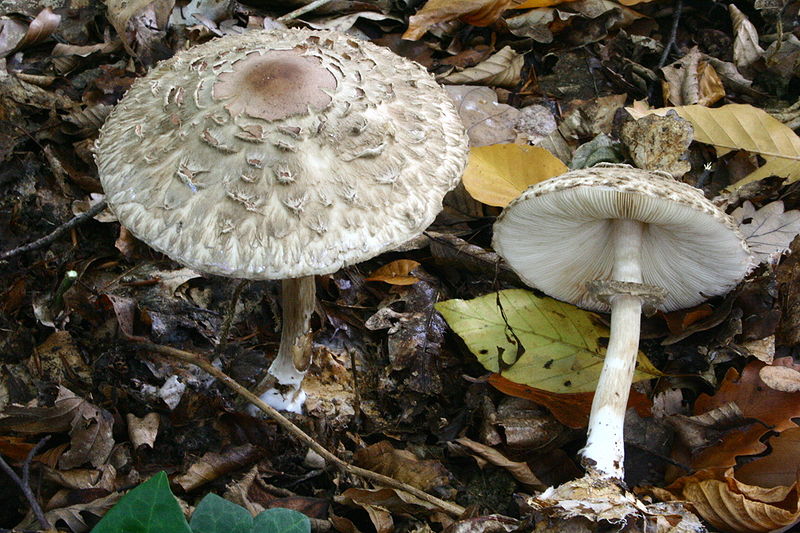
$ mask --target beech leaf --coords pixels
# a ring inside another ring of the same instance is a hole
[[[471,300],[450,300],[438,303],[436,307],[451,327],[463,340],[485,368],[515,382],[552,392],[563,393],[589,392],[595,389],[605,354],[605,342],[610,332],[595,314],[547,297],[539,297],[527,290],[511,289],[490,294]],[[648,379],[662,375],[640,352],[634,380]]]
[[[800,179],[800,137],[790,128],[764,111],[746,104],[731,104],[716,108],[712,108],[696,105],[654,109],[643,111],[629,107],[625,108],[635,119],[650,113],[664,115],[672,108],[685,119],[691,122],[694,129],[694,140],[715,146],[717,155],[721,156],[733,150],[745,150],[758,154],[763,157],[766,163],[728,188],[734,190],[746,184],[773,175],[788,179],[788,184]]]
[[[488,26],[498,19],[504,10],[514,7],[521,0],[430,0],[414,15],[410,17],[408,28],[402,37],[409,40],[416,40],[423,36],[432,25],[460,18],[466,22],[475,26]]]
[[[458,72],[452,73],[442,78],[443,82],[454,84],[480,84],[511,88],[519,83],[521,70],[524,64],[524,55],[517,53],[509,45],[502,49],[477,65]]]
[[[375,270],[366,280],[369,281],[382,281],[389,284],[396,285],[411,285],[418,282],[419,278],[410,275],[410,272],[420,266],[419,262],[413,260],[401,259],[389,263]]]
[[[473,198],[488,205],[504,207],[523,192],[529,186],[555,176],[565,173],[568,169],[564,163],[544,148],[513,144],[499,144],[472,148],[470,152],[469,162],[462,178],[465,187]]]

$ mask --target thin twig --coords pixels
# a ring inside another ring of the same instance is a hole
[[[30,486],[30,466],[34,457],[45,443],[50,439],[49,435],[40,440],[29,452],[22,466],[22,478],[19,477],[0,455],[0,468],[19,486],[30,506],[34,515],[39,523],[42,529],[49,530],[52,528]]]
[[[672,25],[667,43],[665,43],[663,51],[657,66],[657,69],[662,68],[666,63],[670,51],[675,45],[679,23],[682,11],[682,0],[676,0],[673,15]]]
[[[285,22],[289,20],[297,18],[326,4],[332,0],[315,0],[310,3],[289,13],[275,19],[279,22]]]
[[[107,204],[104,200],[92,206],[85,212],[74,217],[65,223],[59,226],[49,234],[27,244],[8,251],[0,252],[0,260],[5,260],[20,254],[35,250],[49,244],[66,232],[98,214],[106,208]]]
[[[300,441],[328,461],[347,473],[382,485],[406,492],[437,507],[451,515],[458,517],[464,513],[465,509],[457,504],[434,497],[419,489],[390,477],[353,465],[341,459],[318,443],[297,426],[275,409],[265,403],[261,399],[197,354],[174,348],[143,341],[137,339],[137,344],[146,350],[166,355],[197,366],[218,379],[228,387],[265,413]]]
[[[214,351],[213,357],[216,358],[222,354],[228,343],[228,338],[230,329],[235,312],[236,306],[240,298],[241,293],[244,288],[250,281],[246,279],[240,282],[236,287],[228,305],[220,334],[220,339]]]

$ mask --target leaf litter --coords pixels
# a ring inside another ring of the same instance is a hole
[[[469,516],[448,516],[434,505],[395,488],[366,487],[351,475],[332,470],[274,423],[242,412],[243,402],[207,374],[167,357],[149,358],[130,339],[145,338],[201,354],[248,386],[256,384],[276,349],[281,329],[278,290],[271,282],[251,282],[232,307],[233,281],[196,274],[149,250],[107,215],[75,224],[37,247],[17,251],[0,263],[0,454],[16,472],[31,469],[30,490],[48,505],[42,513],[61,531],[88,531],[132,488],[151,478],[170,484],[186,510],[209,492],[222,495],[255,515],[272,506],[292,507],[336,530],[521,531],[534,519],[525,502],[545,487],[579,476],[581,438],[607,333],[604,319],[529,292],[491,249],[491,223],[502,207],[533,182],[603,160],[662,170],[701,189],[734,216],[761,264],[732,296],[645,320],[638,378],[629,406],[643,428],[658,426],[666,453],[645,438],[629,443],[628,455],[647,459],[626,481],[633,487],[658,481],[650,492],[663,499],[686,498],[713,529],[766,532],[797,521],[797,362],[800,326],[798,250],[797,83],[796,3],[736,2],[704,12],[655,2],[509,0],[328,2],[291,23],[334,28],[375,40],[427,66],[452,94],[475,148],[461,195],[453,195],[436,225],[411,246],[319,279],[308,410],[293,418],[329,450],[470,508]],[[276,2],[108,2],[103,5],[65,0],[45,9],[22,2],[4,3],[0,84],[0,188],[0,252],[13,251],[49,233],[101,198],[90,147],[105,118],[134,79],[175,51],[224,34],[274,26],[290,9]],[[2,478],[0,528],[36,528],[38,523],[21,489]],[[673,508],[653,520],[659,532],[679,522],[681,513]],[[684,409],[650,417],[666,393]],[[35,457],[27,457],[41,437],[53,436]],[[562,530],[540,521],[539,531]]]

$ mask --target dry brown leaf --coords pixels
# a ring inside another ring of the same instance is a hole
[[[566,165],[544,148],[514,144],[495,144],[471,149],[468,163],[462,178],[465,187],[473,198],[488,205],[504,207],[523,192],[529,186],[568,171]]]
[[[733,51],[734,62],[738,69],[746,69],[763,57],[764,51],[759,44],[759,40],[757,31],[755,27],[744,14],[735,5],[731,3],[728,7],[733,25],[734,36]]]
[[[620,139],[627,147],[631,157],[638,168],[649,170],[658,170],[669,173],[674,177],[678,178],[690,170],[691,166],[688,160],[687,152],[692,140],[692,126],[674,112],[663,117],[651,115],[635,120],[626,120],[620,129]]]
[[[753,424],[748,430],[732,432],[724,436],[720,443],[700,451],[691,463],[695,468],[720,467],[728,467],[736,464],[736,458],[743,455],[754,455],[762,453],[767,447],[758,440],[769,430],[780,432],[797,426],[792,419],[800,416],[800,392],[781,392],[770,388],[759,378],[759,372],[766,365],[759,361],[753,361],[746,366],[740,376],[735,369],[729,369],[715,396],[700,395],[695,402],[694,410],[698,415],[734,401],[745,417],[759,420],[762,424]],[[800,370],[800,366],[794,363],[791,357],[777,358],[772,364]]]
[[[160,416],[155,411],[147,414],[142,418],[137,417],[131,413],[127,413],[126,418],[128,429],[128,433],[131,443],[136,450],[142,447],[154,448],[153,447],[158,434],[160,423]]]
[[[579,429],[587,426],[593,398],[593,393],[579,393],[557,394],[513,382],[497,374],[492,374],[488,380],[491,385],[507,395],[527,399],[548,409],[558,421],[568,427]],[[631,390],[627,406],[635,408],[641,416],[651,416],[651,404],[646,396],[632,388]]]
[[[58,470],[48,467],[43,467],[44,478],[67,489],[76,490],[90,490],[99,489],[111,492],[115,490],[115,482],[117,474],[116,470],[111,464],[106,464],[97,469],[82,469]]]
[[[782,254],[789,252],[791,243],[800,232],[800,211],[794,210],[784,212],[784,206],[783,201],[779,200],[767,204],[758,210],[748,201],[731,213],[752,252],[761,263],[777,263]]]
[[[719,77],[713,67],[705,59],[705,55],[700,52],[698,48],[694,47],[678,61],[662,68],[666,80],[663,86],[664,100],[674,105],[679,106],[697,104],[705,106],[709,106],[715,103],[725,96],[725,89]]]
[[[455,439],[455,442],[464,447],[484,460],[494,465],[508,470],[517,481],[536,490],[543,490],[548,486],[540,481],[525,462],[516,462],[510,460],[497,450],[491,447],[464,437]]]
[[[91,502],[72,505],[47,511],[45,515],[51,524],[55,524],[58,520],[63,520],[73,533],[83,533],[90,530],[90,523],[93,524],[97,521],[92,520],[88,521],[81,513],[88,513],[99,517],[104,515],[109,509],[115,505],[122,496],[120,492],[114,492],[106,496],[92,500]]]
[[[478,84],[512,88],[519,84],[521,70],[525,60],[523,55],[516,52],[509,45],[502,49],[474,67],[468,68],[460,72],[451,73],[440,80],[445,83],[454,84]]]
[[[403,39],[416,40],[423,36],[432,25],[452,20],[459,18],[469,24],[476,26],[488,26],[500,17],[503,11],[512,7],[520,0],[428,0],[422,8],[414,15],[410,17],[408,30],[403,34]]]
[[[769,365],[772,363],[775,355],[775,335],[770,335],[770,336],[760,339],[742,342],[740,346],[749,352],[750,355]]]
[[[787,392],[791,393],[800,391],[800,371],[790,368],[782,366],[765,366],[759,372],[760,379],[768,386],[772,389],[783,392]]]
[[[745,184],[773,175],[789,179],[788,183],[800,180],[800,137],[785,125],[764,111],[746,104],[729,104],[718,108],[712,108],[696,105],[668,108],[662,108],[643,111],[632,108],[625,108],[636,118],[652,113],[664,115],[671,109],[693,124],[694,130],[694,140],[700,142],[713,145],[719,157],[733,150],[745,150],[761,155],[767,163],[728,188],[734,190]]]
[[[389,263],[375,270],[366,280],[369,281],[381,281],[393,285],[412,285],[420,280],[409,273],[421,265],[415,260],[401,259]]]
[[[33,356],[26,362],[32,374],[43,380],[58,383],[63,383],[71,381],[80,381],[84,383],[90,383],[92,370],[85,362],[69,331],[55,331],[41,344],[37,346]]]
[[[768,441],[770,448],[769,454],[736,468],[736,479],[748,484],[763,487],[791,486],[797,481],[800,470],[800,428],[793,428],[782,432],[776,436],[772,436]]]
[[[440,462],[435,460],[421,460],[412,453],[406,450],[397,450],[387,441],[381,441],[373,445],[358,450],[355,455],[354,461],[356,465],[394,478],[425,491],[429,491],[434,488],[447,486],[450,482],[450,474]]]
[[[4,17],[4,20],[0,21],[0,57],[5,57],[25,47],[37,44],[49,38],[57,29],[61,20],[61,15],[55,14],[49,6],[40,11],[30,23],[27,28],[22,24],[12,19]]]
[[[207,452],[197,461],[190,466],[186,473],[176,477],[174,481],[186,491],[192,491],[232,471],[245,467],[258,459],[262,453],[254,446],[249,444],[232,447],[220,453],[212,452]]]
[[[720,531],[732,531],[746,533],[764,533],[790,526],[800,518],[800,502],[796,486],[768,488],[764,488],[743,483],[735,479],[732,467],[723,473],[705,471],[679,480],[669,487],[671,491],[690,502],[700,515]]]
[[[368,514],[378,533],[391,533],[395,530],[391,514],[395,513],[413,516],[428,515],[439,510],[436,506],[404,492],[392,489],[369,489],[349,488],[340,495],[333,497],[336,503],[364,509]]]

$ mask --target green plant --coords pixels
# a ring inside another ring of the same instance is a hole
[[[147,481],[129,492],[114,506],[92,530],[92,533],[310,533],[310,520],[303,514],[292,510],[280,508],[269,509],[254,517],[245,509],[214,494],[207,494],[197,506],[188,524],[185,519],[180,505],[170,490],[167,477],[164,472],[160,472]]]

